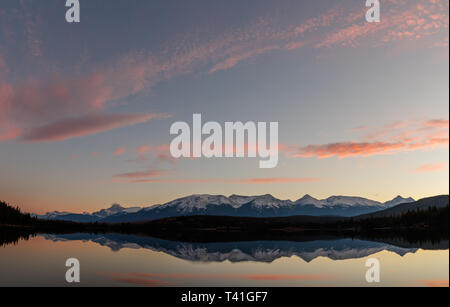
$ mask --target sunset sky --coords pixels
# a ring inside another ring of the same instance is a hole
[[[188,1],[124,0],[81,0],[81,22],[69,24],[65,20],[66,7],[63,0],[1,0],[0,5],[0,199],[35,213],[51,211],[94,211],[116,202],[126,206],[149,206],[191,194],[271,194],[279,198],[296,200],[307,193],[319,199],[335,195],[350,195],[385,201],[397,196],[420,198],[449,192],[449,2],[445,0],[381,0],[381,23],[367,23],[365,0],[327,1],[272,0],[192,0]],[[259,169],[259,158],[229,159],[172,159],[168,147],[173,137],[169,135],[169,127],[176,121],[192,122],[192,113],[201,113],[204,121],[279,122],[280,159],[275,169]]]

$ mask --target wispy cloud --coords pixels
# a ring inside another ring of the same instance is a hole
[[[302,20],[293,20],[288,24],[281,25],[274,17],[266,16],[259,18],[245,26],[233,27],[208,39],[197,33],[188,33],[181,37],[162,44],[161,50],[132,51],[117,58],[100,63],[79,75],[57,75],[23,76],[19,82],[0,80],[0,140],[11,139],[28,139],[22,134],[39,135],[44,126],[59,125],[66,119],[92,116],[97,112],[111,108],[117,101],[149,89],[160,82],[193,72],[210,73],[231,69],[241,63],[272,52],[288,52],[302,48],[326,48],[342,46],[353,46],[363,44],[369,47],[405,39],[418,39],[436,34],[448,29],[448,1],[413,1],[398,0],[383,2],[383,7],[389,7],[380,24],[368,24],[364,18],[365,6],[349,9],[339,4],[315,16]],[[37,18],[24,18],[23,24],[32,52],[36,55],[42,55],[38,32],[39,24]],[[0,60],[0,75],[8,66],[3,51]],[[92,129],[90,133],[73,135],[82,136],[103,131],[102,129]],[[63,140],[67,138],[53,138],[53,140]],[[44,141],[52,140],[44,137]],[[365,145],[372,149],[373,145]]]
[[[177,284],[181,281],[186,280],[212,279],[229,280],[271,281],[316,281],[331,280],[335,278],[331,275],[315,274],[306,275],[308,274],[250,274],[228,273],[213,273],[209,274],[195,273],[99,273],[97,274],[109,276],[115,281],[145,286],[167,286]]]
[[[70,118],[32,129],[31,131],[22,135],[21,140],[25,142],[50,142],[61,141],[72,138],[81,137],[92,134],[111,130],[122,127],[146,122],[152,119],[167,117],[163,114],[98,114],[84,117]]]
[[[299,177],[295,178],[287,177],[279,177],[277,178],[237,178],[233,179],[211,178],[153,178],[135,179],[128,181],[131,183],[162,183],[185,184],[276,184],[299,183],[304,183],[319,182],[325,180],[321,178],[307,177]]]
[[[123,147],[121,147],[117,148],[114,152],[114,155],[118,155],[116,156],[124,154],[126,151],[127,150]]]
[[[433,280],[423,280],[419,281],[420,284],[429,287],[449,287],[449,280],[437,279]]]
[[[132,172],[118,174],[113,177],[117,178],[136,179],[142,178],[157,177],[163,176],[161,175],[165,175],[169,172],[164,170],[150,169],[151,170]]]
[[[422,121],[397,122],[387,125],[368,134],[364,135],[363,141],[356,141],[338,142],[318,145],[296,146],[286,146],[284,150],[287,156],[292,158],[301,157],[311,157],[324,158],[335,157],[342,158],[360,156],[365,157],[383,154],[393,154],[406,151],[412,151],[422,149],[432,149],[448,147],[449,141],[449,133],[448,120],[440,119],[436,120]],[[363,129],[357,131],[365,131]]]
[[[445,169],[447,165],[446,161],[442,163],[433,163],[425,164],[420,166],[413,171],[416,173],[427,173],[440,171]]]

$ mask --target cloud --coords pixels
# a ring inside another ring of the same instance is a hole
[[[292,158],[305,157],[316,157],[320,159],[334,157],[342,158],[351,157],[365,157],[383,154],[395,154],[400,152],[429,149],[430,150],[439,148],[448,147],[449,141],[449,135],[448,120],[442,119],[422,121],[400,121],[386,125],[379,129],[376,129],[368,135],[363,136],[364,141],[351,141],[330,143],[317,145],[297,146],[285,146],[283,150],[287,156]]]
[[[145,145],[138,147],[136,151],[138,153],[136,154],[143,155],[149,151],[151,147],[148,145]]]
[[[323,181],[323,178],[302,177],[296,178],[282,177],[277,178],[246,178],[242,179],[240,178],[232,179],[210,178],[202,178],[198,179],[194,178],[159,178],[153,179],[147,178],[130,180],[129,183],[163,183],[186,184],[275,184],[298,183],[306,183]]]
[[[228,273],[170,273],[111,273],[107,274],[103,273],[97,273],[100,275],[110,275],[114,280],[124,282],[142,285],[154,286],[159,284],[164,285],[174,284],[172,280],[206,279],[219,279],[223,280],[225,279],[240,280],[263,281],[310,281],[329,280],[335,278],[331,275],[313,274],[250,274]]]
[[[399,150],[404,146],[399,143],[390,143],[378,142],[368,143],[346,142],[339,143],[335,143],[320,145],[310,145],[300,148],[290,156],[295,157],[310,157],[327,158],[335,156],[342,158],[354,156],[369,156],[378,154],[391,153]]]
[[[153,279],[146,278],[142,278],[122,277],[119,275],[115,274],[111,274],[111,279],[117,282],[129,284],[137,286],[152,287],[164,287],[173,286],[173,284],[165,281]]]
[[[173,165],[177,163],[177,159],[173,158],[170,152],[170,144],[162,144],[154,146],[146,145],[139,146],[136,150],[138,157],[135,159],[128,160],[128,162],[143,162],[148,161],[151,157],[155,158],[157,163],[168,163]]]
[[[449,280],[441,280],[438,279],[434,280],[423,280],[419,281],[419,283],[428,287],[449,287]]]
[[[415,173],[424,173],[435,172],[439,171],[444,170],[447,165],[448,164],[444,162],[442,163],[434,163],[426,164],[422,165],[414,170]]]
[[[232,68],[242,61],[274,50],[280,49],[280,46],[269,46],[265,47],[248,50],[244,52],[233,54],[228,58],[223,61],[218,63],[212,68],[211,68],[209,72],[212,73],[222,70],[226,70]],[[302,46],[298,43],[292,43],[287,48],[291,50]]]
[[[169,172],[162,170],[151,169],[151,170],[142,171],[134,172],[123,173],[115,175],[114,177],[119,178],[134,179],[145,178],[154,177],[158,177],[164,175],[165,175]]]
[[[30,131],[63,122],[67,119],[90,117],[115,105],[118,101],[151,88],[162,81],[195,72],[211,73],[231,69],[240,63],[274,51],[283,51],[288,52],[302,48],[328,48],[336,46],[353,46],[364,43],[369,47],[405,39],[418,39],[436,34],[448,28],[448,1],[398,1],[384,1],[383,7],[387,8],[381,24],[368,24],[364,18],[365,7],[356,7],[349,9],[340,4],[306,20],[292,20],[288,23],[281,23],[275,17],[263,16],[244,26],[234,27],[208,38],[201,33],[193,32],[161,44],[160,51],[133,51],[113,59],[109,59],[74,75],[62,75],[53,72],[49,75],[25,76],[20,77],[21,82],[12,82],[2,78],[0,82],[0,140],[15,139],[27,139]],[[39,32],[40,18],[24,18],[20,32],[24,32],[32,54],[43,57]],[[10,68],[4,57],[15,50],[3,51],[0,57],[0,74]],[[91,133],[100,132],[104,130],[92,129]],[[68,71],[68,69],[56,69],[52,71]],[[427,46],[431,46],[433,42],[427,42]],[[74,133],[80,136],[88,135]],[[5,25],[6,29],[12,25]]]
[[[83,117],[69,118],[35,128],[21,136],[20,139],[25,142],[50,142],[61,141],[77,137],[82,137],[88,135],[115,129],[122,127],[146,122],[152,119],[168,117],[167,115],[161,114],[97,114]]]
[[[339,46],[353,47],[363,43],[366,38],[373,38],[372,41],[376,41],[376,44],[384,44],[405,39],[410,40],[414,40],[433,35],[444,29],[448,29],[448,1],[401,1],[389,1],[383,2],[383,11],[385,12],[380,23],[368,23],[361,17],[359,23],[353,23],[347,26],[340,27],[336,30],[327,34],[323,40],[316,44],[316,48]]]
[[[425,122],[424,125],[429,127],[436,128],[449,128],[449,120],[440,119],[436,119],[434,120],[430,120]]]
[[[126,149],[124,147],[120,147],[118,148],[114,151],[114,155],[121,155],[125,153]]]

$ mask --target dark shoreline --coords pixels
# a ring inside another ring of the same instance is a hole
[[[14,208],[4,203],[0,203],[0,246],[5,242],[9,242],[32,235],[40,234],[106,233],[131,234],[184,242],[221,242],[267,240],[295,241],[304,240],[315,240],[320,237],[357,238],[366,238],[370,240],[384,240],[398,237],[402,241],[413,243],[416,242],[449,240],[449,214],[448,197],[439,197],[418,201],[416,205],[426,202],[435,202],[440,199],[444,206],[409,210],[405,211],[402,205],[384,211],[380,217],[378,213],[369,216],[347,217],[305,216],[271,217],[262,218],[252,217],[216,216],[207,215],[185,216],[138,222],[126,223],[83,223],[59,220],[42,220],[20,212],[20,208]],[[399,208],[402,213],[398,215]]]

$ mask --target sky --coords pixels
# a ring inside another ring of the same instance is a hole
[[[192,194],[256,195],[269,193],[279,198],[295,200],[306,194],[321,198],[337,195],[361,196],[384,202],[398,195],[419,198],[448,193],[449,188],[449,46],[449,3],[443,0],[381,0],[381,23],[368,23],[365,18],[367,9],[363,0],[330,1],[268,0],[115,1],[81,0],[80,23],[66,23],[64,0],[3,0],[0,4],[0,198],[29,212],[40,213],[51,211],[91,212],[117,202],[125,206],[150,206]],[[174,159],[169,153],[170,127],[177,120],[192,123],[193,113],[201,113],[204,121],[279,122],[279,163],[275,169],[259,169],[259,158],[209,159]]]

